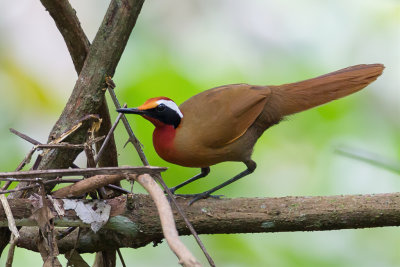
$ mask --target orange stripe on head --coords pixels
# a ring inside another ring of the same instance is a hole
[[[146,101],[145,102],[145,103],[138,107],[136,107],[140,110],[146,110],[151,109],[157,107],[158,104],[157,103],[158,100],[172,100],[166,97],[154,97],[156,98],[151,98]]]

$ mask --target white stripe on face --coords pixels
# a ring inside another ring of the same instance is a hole
[[[183,115],[176,104],[176,103],[170,100],[169,100],[162,99],[155,102],[158,104],[163,104],[165,105],[176,112],[182,119]]]

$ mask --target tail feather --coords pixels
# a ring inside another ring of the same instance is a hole
[[[382,64],[369,64],[367,65],[357,65],[346,68],[311,79],[299,82],[277,86],[273,86],[273,94],[279,104],[277,105],[280,115],[284,116],[288,115],[309,109],[313,107],[321,105],[331,101],[354,93],[362,89],[375,80],[382,74],[384,67]]]

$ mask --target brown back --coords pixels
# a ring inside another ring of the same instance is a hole
[[[232,142],[244,134],[253,123],[262,111],[271,93],[270,89],[266,87],[259,87],[246,84],[233,84],[210,89],[194,96],[183,103],[180,107],[183,114],[183,118],[181,122],[180,131],[185,131],[185,134],[191,139],[201,143],[201,145],[209,147],[220,147]]]

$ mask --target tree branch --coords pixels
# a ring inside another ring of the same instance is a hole
[[[188,200],[180,198],[178,200],[199,234],[239,233],[285,232],[290,231],[315,231],[393,226],[400,226],[400,192],[391,194],[357,195],[318,197],[249,198],[227,199],[220,200],[212,199],[201,200],[187,207]],[[121,247],[131,247],[136,248],[144,246],[151,242],[157,242],[163,238],[158,214],[153,202],[148,195],[136,195],[131,199],[122,196],[105,201],[111,206],[111,217],[106,225],[95,235],[90,229],[80,236],[78,247],[78,252],[92,252]],[[9,201],[14,217],[17,226],[33,226],[37,223],[30,218],[32,208],[31,199],[14,199]],[[89,227],[80,220],[73,211],[68,210],[63,218],[55,218],[55,226],[72,226]],[[18,246],[37,251],[33,236],[36,232],[23,227],[24,231],[20,231],[21,237],[18,242]],[[75,242],[76,234],[73,233],[59,241],[58,246],[61,254],[73,248]],[[180,216],[174,211],[178,231],[180,235],[188,235],[189,231]],[[0,226],[7,226],[7,221],[3,209],[0,209]]]
[[[129,166],[123,167],[110,167],[96,168],[74,169],[60,169],[38,170],[25,171],[9,172],[0,172],[0,180],[3,178],[13,177],[16,178],[34,178],[38,177],[45,178],[55,178],[61,176],[74,176],[78,175],[83,176],[91,176],[96,175],[129,173],[138,174],[150,173],[153,174],[161,172],[166,170],[166,167],[145,166],[135,167]]]
[[[67,0],[41,0],[42,4],[46,7],[56,24],[65,41],[69,51],[77,73],[79,76],[86,58],[89,51],[90,45],[89,41],[84,32],[75,11]],[[113,135],[112,135],[109,143],[107,144],[104,157],[102,157],[98,165],[102,167],[113,166],[118,166],[117,151]],[[110,116],[105,98],[99,109],[98,115],[103,119],[102,124],[97,135],[98,136],[106,135],[111,127],[111,121]],[[96,143],[96,148],[98,151],[102,143]]]
[[[53,18],[55,22],[57,27],[62,35],[67,46],[73,62],[77,73],[80,73],[84,64],[88,51],[89,51],[90,43],[83,30],[81,26],[75,11],[70,4],[69,1],[63,0],[41,0],[41,2]]]
[[[74,10],[67,0],[40,0],[52,16],[66,43],[76,70],[79,76],[72,94],[61,116],[49,136],[49,140],[54,139],[79,118],[92,113],[98,113],[103,120],[100,130],[94,134],[98,136],[105,135],[111,127],[111,122],[106,100],[102,91],[103,79],[107,76],[112,76],[142,7],[144,0],[128,0],[124,1],[116,0],[111,2],[108,11],[89,51],[90,44],[82,28]],[[68,168],[72,163],[81,150],[68,153],[53,150],[45,156],[38,169],[61,168]],[[106,151],[99,162],[99,167],[112,166],[118,166],[118,156],[113,134],[106,146]],[[78,143],[85,139],[87,127],[72,136],[72,140]],[[0,231],[1,236],[8,235],[7,229]],[[6,243],[0,241],[0,254]],[[102,144],[96,142],[96,149],[99,150]],[[11,198],[20,196],[20,193],[10,196]],[[20,186],[25,187],[24,182]]]
[[[142,7],[143,0],[113,0],[110,4],[101,26],[90,48],[88,55],[70,98],[62,114],[50,134],[49,141],[57,137],[65,130],[72,126],[75,121],[88,114],[94,114],[98,113],[104,97],[105,77],[113,75],[118,62],[121,56]],[[49,168],[68,168],[80,151],[65,153],[61,151],[51,151],[44,156],[38,169]],[[70,143],[83,143],[86,136],[87,129],[84,127],[67,138]]]

